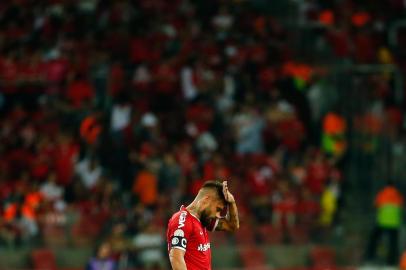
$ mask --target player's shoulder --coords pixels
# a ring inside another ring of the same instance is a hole
[[[178,228],[182,228],[184,227],[192,222],[191,215],[185,208],[181,208],[178,212],[175,212],[172,216],[169,221],[169,226],[174,226]]]

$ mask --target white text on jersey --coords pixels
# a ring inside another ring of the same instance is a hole
[[[185,226],[185,223],[184,225],[186,218],[187,213],[186,211],[182,211],[179,217],[179,223],[178,228],[181,228]]]
[[[208,251],[206,250],[210,249],[210,243],[205,243],[207,244],[202,245],[204,244],[200,244],[198,247],[198,251]]]

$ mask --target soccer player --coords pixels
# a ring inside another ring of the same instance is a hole
[[[211,270],[211,256],[210,243],[208,231],[236,231],[239,227],[239,222],[237,206],[234,197],[229,191],[227,185],[227,181],[222,182],[214,181],[206,181],[199,191],[193,202],[186,207],[182,206],[180,210],[172,216],[168,223],[167,235],[169,258],[173,270]],[[228,212],[226,216],[221,215],[228,207]]]

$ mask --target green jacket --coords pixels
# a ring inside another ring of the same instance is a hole
[[[401,226],[402,222],[402,209],[399,205],[389,204],[385,204],[378,207],[377,212],[377,222],[380,227],[387,228],[398,228]]]

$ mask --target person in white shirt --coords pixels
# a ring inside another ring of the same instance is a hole
[[[85,158],[75,165],[75,172],[86,189],[91,189],[95,187],[99,182],[102,175],[102,169],[98,161],[94,158]]]
[[[55,202],[61,199],[62,199],[64,193],[64,189],[56,183],[56,177],[55,173],[50,173],[47,178],[47,181],[40,186],[40,192],[45,200]]]
[[[163,252],[163,248],[165,245],[165,241],[162,235],[154,224],[147,224],[144,230],[135,236],[133,240],[133,245],[137,254],[138,259],[144,269],[150,269],[158,267],[160,269],[164,269],[164,264],[165,258]]]

